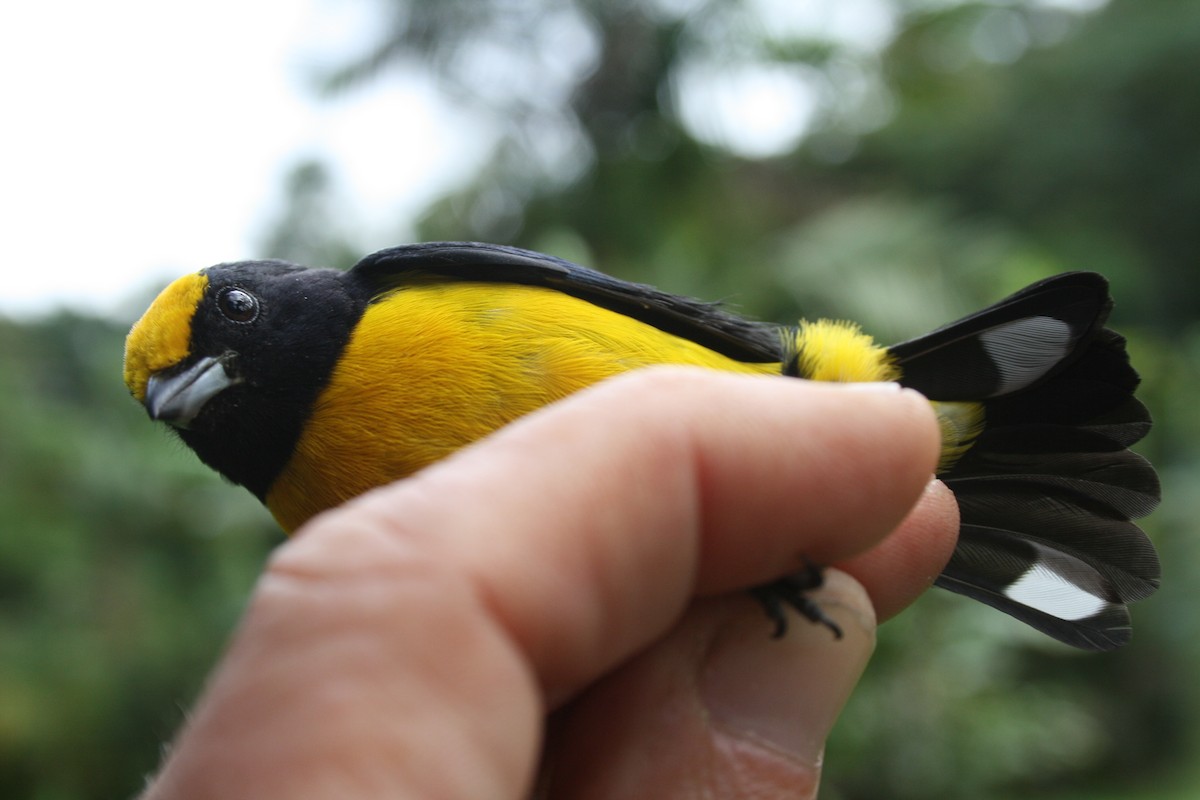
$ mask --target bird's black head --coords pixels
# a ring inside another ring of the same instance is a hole
[[[313,403],[327,381],[368,300],[338,271],[305,268],[279,261],[250,261],[221,264],[179,279],[166,288],[128,334],[125,357],[125,383],[154,419],[169,423],[205,463],[262,498],[291,455]]]

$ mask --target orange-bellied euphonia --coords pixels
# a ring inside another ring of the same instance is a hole
[[[1151,512],[1160,498],[1158,479],[1147,461],[1127,449],[1150,430],[1149,414],[1133,394],[1138,381],[1120,336],[1104,327],[1111,305],[1106,280],[1094,273],[1067,273],[1041,281],[982,311],[910,341],[882,348],[851,323],[820,321],[792,327],[748,321],[708,304],[619,280],[551,256],[504,246],[473,243],[429,243],[383,249],[344,272],[271,261],[226,262],[180,278],[166,288],[128,334],[124,381],[152,418],[169,423],[202,461],[255,494],[289,532],[323,509],[412,473],[520,416],[609,376],[653,364],[693,365],[731,371],[838,381],[896,381],[922,392],[936,407],[944,439],[938,475],[954,492],[961,510],[961,538],[937,585],[985,602],[1073,646],[1109,650],[1130,639],[1127,603],[1149,596],[1159,584],[1159,563],[1153,546],[1132,520]]]

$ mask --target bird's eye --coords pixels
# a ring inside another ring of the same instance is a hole
[[[253,321],[259,313],[259,303],[254,296],[242,289],[235,287],[225,288],[217,297],[217,307],[224,316],[231,321],[239,323],[248,323]]]

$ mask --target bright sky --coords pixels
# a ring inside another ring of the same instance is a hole
[[[132,295],[189,270],[256,254],[255,243],[280,207],[282,178],[299,158],[322,154],[334,164],[348,206],[345,218],[365,221],[360,240],[368,247],[396,243],[398,220],[406,219],[438,190],[463,177],[483,147],[454,132],[472,129],[436,103],[434,92],[416,80],[390,79],[332,100],[316,98],[307,81],[321,62],[361,48],[373,3],[330,0],[215,0],[185,4],[140,0],[65,0],[47,3],[6,3],[0,6],[0,206],[4,265],[0,269],[0,314],[26,315],[65,305],[108,313]]]
[[[333,167],[339,190],[339,221],[358,220],[362,227],[350,233],[365,250],[387,246],[409,237],[402,225],[440,191],[469,178],[492,141],[486,125],[448,109],[419,77],[397,73],[337,98],[316,98],[311,79],[320,68],[373,42],[379,4],[361,0],[215,0],[187,4],[145,0],[60,0],[0,4],[0,248],[0,315],[33,315],[62,305],[102,312],[136,313],[122,303],[183,273],[222,261],[261,255],[255,245],[281,209],[283,178],[296,161],[317,155]],[[695,65],[680,75],[682,119],[698,137],[750,157],[785,152],[801,136],[823,99],[817,88],[827,83],[773,67],[755,68],[720,62]],[[753,0],[767,31],[828,36],[870,51],[883,45],[894,32],[895,8],[885,0]],[[1040,0],[1046,6],[1097,7],[1103,0]],[[886,110],[886,98],[867,98],[869,104]],[[839,97],[856,87],[838,86]]]
[[[333,167],[341,190],[339,220],[361,220],[354,239],[365,248],[384,247],[407,237],[402,225],[440,190],[466,178],[485,153],[490,139],[480,123],[456,117],[419,78],[397,74],[336,99],[316,98],[309,79],[321,64],[337,62],[340,54],[362,52],[379,5],[335,0],[218,0],[189,4],[141,0],[61,0],[48,3],[7,3],[0,7],[0,203],[5,264],[0,273],[0,314],[25,316],[65,306],[102,312],[136,313],[124,303],[182,274],[214,263],[260,255],[255,245],[280,209],[283,176],[301,157],[320,156]],[[751,156],[783,151],[795,141],[814,109],[811,86],[774,72],[736,70],[727,66],[693,75],[683,115],[701,137]],[[837,35],[842,27],[859,38],[884,38],[891,19],[882,0],[823,1],[757,0],[775,24],[793,23]],[[863,20],[879,20],[884,30],[862,25]]]

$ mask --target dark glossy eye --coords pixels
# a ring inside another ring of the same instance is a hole
[[[251,323],[259,314],[259,305],[257,299],[252,295],[244,290],[236,287],[228,287],[220,292],[217,298],[217,307],[224,316],[231,321],[239,323]]]

